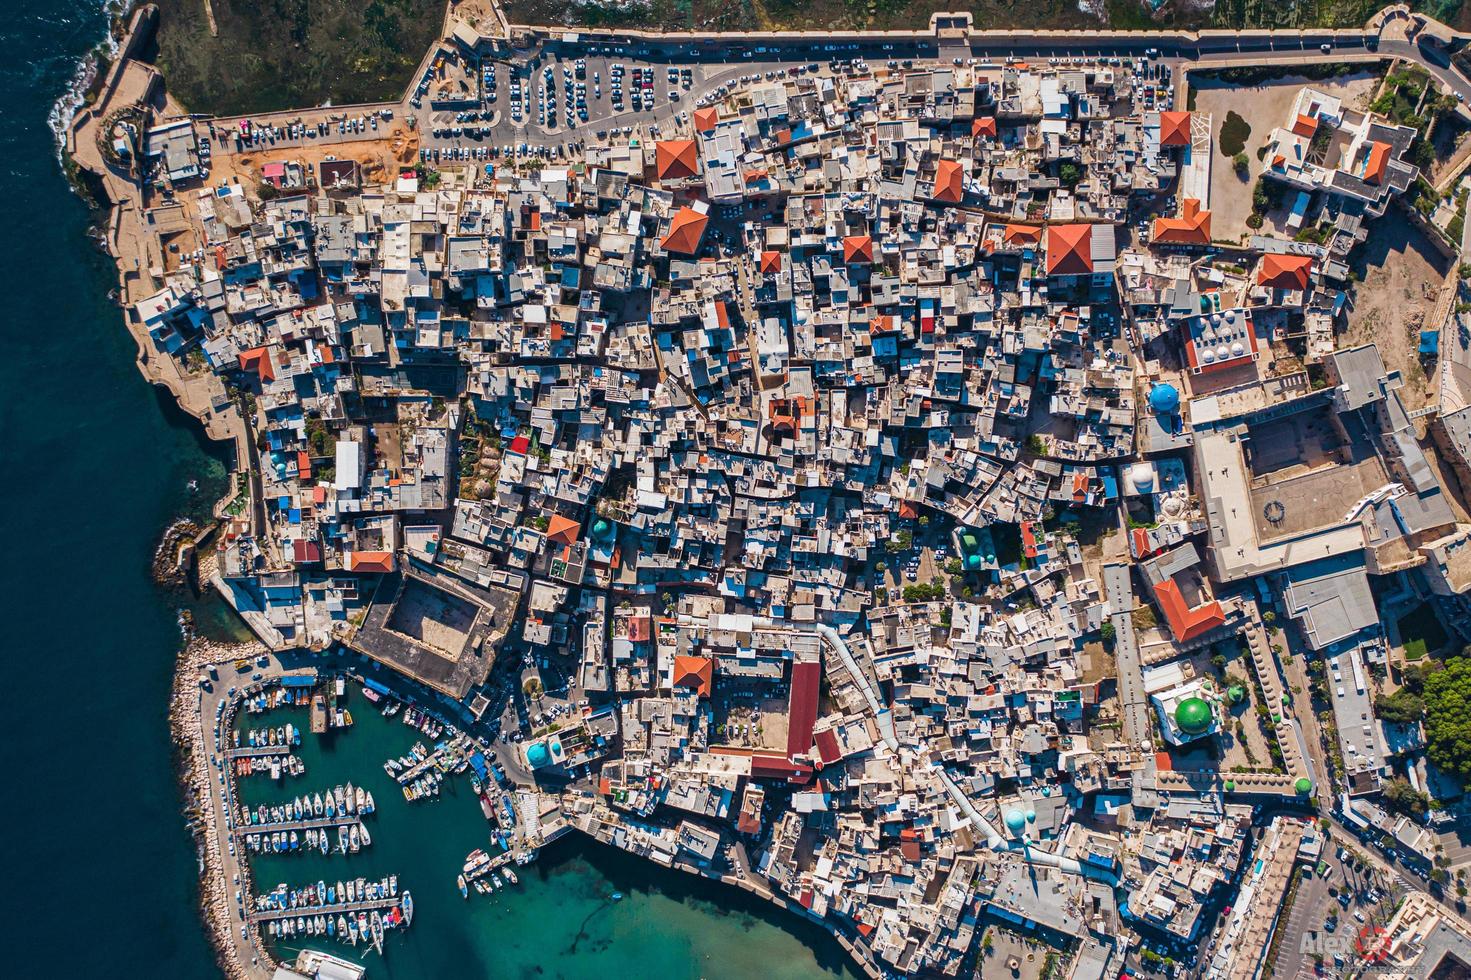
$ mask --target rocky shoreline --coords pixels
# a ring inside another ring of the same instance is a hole
[[[260,642],[226,643],[195,637],[181,646],[175,665],[173,688],[170,699],[169,722],[175,757],[175,767],[186,823],[194,840],[201,867],[199,907],[208,938],[223,974],[230,980],[246,980],[250,975],[234,955],[229,889],[219,851],[219,837],[212,832],[212,811],[208,745],[204,743],[204,728],[199,714],[200,698],[196,679],[207,666],[243,658],[252,659],[268,652]],[[241,890],[249,890],[250,882],[242,877]]]

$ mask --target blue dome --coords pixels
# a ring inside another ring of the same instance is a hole
[[[1026,818],[1021,810],[1013,808],[1006,813],[1004,819],[1005,824],[1010,832],[1014,835],[1020,835],[1024,830],[1026,823]]]
[[[1178,410],[1180,403],[1180,396],[1178,391],[1174,386],[1167,383],[1158,383],[1151,389],[1149,396],[1149,402],[1152,409],[1159,414],[1173,414]]]
[[[1029,810],[1025,814],[1026,821],[1029,823],[1034,823],[1037,818],[1037,814],[1035,810]]]
[[[528,763],[534,768],[541,768],[547,765],[551,761],[550,754],[544,744],[540,742],[536,742],[529,746],[526,753]]]

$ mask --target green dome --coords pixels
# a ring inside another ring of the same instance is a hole
[[[1180,702],[1175,711],[1175,721],[1178,727],[1187,734],[1196,735],[1202,734],[1208,730],[1212,723],[1212,714],[1209,704],[1201,697],[1191,697]]]
[[[1245,688],[1240,685],[1233,685],[1228,692],[1228,696],[1232,703],[1239,703],[1244,700],[1246,693]]]
[[[1235,782],[1231,780],[1227,780],[1225,783],[1225,790],[1228,792],[1233,792],[1235,789]]]
[[[1312,791],[1313,785],[1311,780],[1307,777],[1300,777],[1295,784],[1295,789],[1298,794],[1303,795],[1307,795]]]

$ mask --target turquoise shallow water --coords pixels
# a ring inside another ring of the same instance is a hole
[[[449,976],[584,978],[610,976],[791,978],[852,975],[838,945],[821,930],[733,889],[708,883],[573,836],[551,845],[536,862],[520,870],[521,884],[488,896],[461,898],[454,880],[469,851],[489,847],[488,826],[464,776],[449,778],[438,800],[408,803],[381,765],[384,759],[405,754],[417,739],[433,744],[397,719],[386,719],[353,687],[348,704],[356,725],[321,737],[304,734],[301,756],[307,767],[303,776],[274,783],[265,775],[244,778],[240,796],[247,805],[278,802],[350,781],[372,791],[379,809],[366,819],[374,842],[357,855],[276,855],[256,857],[253,867],[259,889],[360,876],[376,880],[393,873],[414,895],[414,926],[388,938],[384,957],[314,940],[307,944],[363,958],[376,975],[402,980]],[[281,708],[264,715],[242,716],[241,728],[307,723],[305,708]],[[608,900],[615,891],[625,894],[621,902]]]
[[[0,294],[0,543],[0,638],[6,670],[0,713],[8,769],[0,829],[4,841],[0,906],[17,939],[8,945],[4,975],[19,978],[218,977],[197,916],[197,866],[174,782],[166,717],[179,597],[161,595],[149,580],[149,562],[160,532],[178,514],[200,510],[222,486],[224,467],[175,409],[146,386],[134,367],[135,348],[105,296],[115,280],[113,268],[84,238],[90,215],[63,179],[46,119],[82,54],[103,35],[99,0],[58,0],[48,4],[9,4],[0,34]],[[361,728],[307,751],[311,770],[290,789],[366,777],[381,804],[371,851],[344,863],[358,874],[397,872],[418,900],[414,927],[370,963],[372,980],[441,977],[816,977],[847,969],[840,948],[821,931],[744,896],[573,838],[556,845],[525,873],[521,887],[494,900],[461,901],[453,879],[465,853],[486,842],[486,826],[470,794],[411,808],[394,795],[380,763],[412,742],[407,728],[363,711]],[[305,862],[279,861],[272,880],[307,881]],[[273,798],[288,792],[265,782],[247,791]],[[605,901],[615,889],[629,897],[613,906]]]

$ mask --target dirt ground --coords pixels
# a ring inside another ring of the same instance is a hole
[[[1450,270],[1450,264],[1418,228],[1392,210],[1372,225],[1368,239],[1354,255],[1354,268],[1362,280],[1354,290],[1345,330],[1337,340],[1340,348],[1375,342],[1387,368],[1400,371],[1405,383],[1400,396],[1411,411],[1424,406],[1433,393],[1435,379],[1426,375],[1418,354],[1419,333],[1434,308],[1444,277]]]
[[[240,154],[225,152],[216,153],[212,162],[211,185],[236,181],[253,190],[260,182],[260,169],[265,163],[281,160],[292,160],[317,167],[328,155],[340,160],[354,159],[361,165],[364,184],[389,180],[401,166],[417,161],[418,134],[396,126],[386,139],[272,149],[256,150]]]
[[[1223,82],[1204,80],[1192,83],[1196,91],[1194,111],[1211,114],[1213,150],[1211,185],[1212,234],[1216,239],[1233,240],[1249,232],[1244,221],[1251,213],[1252,187],[1263,166],[1256,156],[1275,128],[1284,124],[1300,89],[1308,86],[1341,99],[1350,108],[1365,107],[1378,78],[1367,72],[1331,79],[1312,81],[1299,77],[1290,77],[1255,86],[1241,86]],[[1220,128],[1232,110],[1247,122],[1251,131],[1244,150],[1250,162],[1250,176],[1245,182],[1236,174],[1231,159],[1220,151]]]

